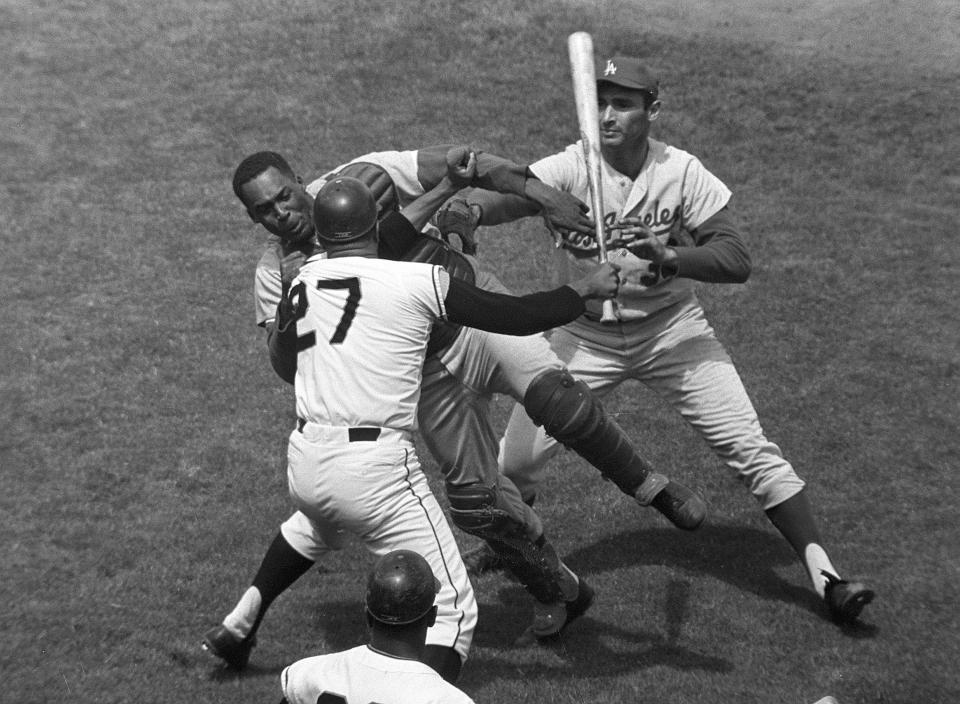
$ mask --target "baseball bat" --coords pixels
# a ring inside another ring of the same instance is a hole
[[[579,130],[587,169],[587,175],[591,199],[590,205],[594,220],[600,262],[607,262],[606,235],[604,226],[598,105],[596,83],[593,43],[591,35],[583,31],[570,34],[568,38],[568,51]],[[617,322],[614,299],[603,300],[602,322],[608,323]]]

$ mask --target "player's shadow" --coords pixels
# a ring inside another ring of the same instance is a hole
[[[734,668],[729,660],[678,645],[689,598],[689,583],[678,579],[668,583],[664,600],[663,631],[631,630],[593,618],[590,611],[570,627],[555,644],[524,649],[511,646],[530,620],[530,599],[520,586],[500,576],[486,576],[474,581],[480,602],[480,616],[474,640],[475,652],[463,678],[465,682],[499,676],[506,678],[554,678],[568,674],[576,677],[610,675],[664,665],[677,669],[728,672]],[[802,569],[788,545],[777,534],[743,526],[708,525],[690,533],[670,528],[635,529],[608,536],[564,554],[564,561],[603,590],[603,574],[631,566],[662,565],[696,574],[706,574],[760,598],[802,606],[826,621],[828,617],[822,601],[809,587],[796,585],[779,576],[774,568]],[[241,673],[212,665],[209,679],[226,682],[239,677],[276,677],[289,662],[314,654],[344,650],[364,642],[366,632],[361,599],[324,602],[303,621],[302,643],[285,642],[283,652],[268,654],[265,648],[255,648],[248,667]],[[842,629],[848,636],[863,638],[875,636],[877,629],[871,625],[859,624]],[[267,624],[262,635],[267,638],[284,639]],[[175,661],[194,662],[194,656],[173,654]]]
[[[740,525],[708,525],[691,533],[671,528],[636,529],[609,536],[566,554],[563,559],[577,571],[589,575],[598,575],[630,565],[663,565],[695,573],[706,574],[765,600],[778,601],[800,606],[829,622],[829,615],[823,601],[806,583],[805,571],[787,543],[778,534]],[[842,628],[846,634],[855,637],[873,637],[878,629],[863,623]],[[791,567],[803,576],[804,586],[799,586],[781,577],[774,569],[781,567]]]
[[[556,641],[525,646],[510,646],[529,619],[529,598],[519,586],[510,584],[499,589],[499,602],[481,604],[472,667],[464,673],[463,684],[479,683],[491,677],[532,680],[544,679],[552,682],[564,677],[575,678],[613,676],[640,671],[656,666],[664,666],[679,670],[698,670],[714,673],[727,673],[735,668],[729,660],[679,644],[680,633],[689,598],[689,586],[686,582],[673,581],[667,587],[667,634],[643,630],[631,630],[592,618],[589,612],[573,624]]]

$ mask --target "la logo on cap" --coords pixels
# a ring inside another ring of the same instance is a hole
[[[604,76],[616,74],[617,68],[615,64],[614,64],[612,60],[608,60],[605,67],[603,74]]]

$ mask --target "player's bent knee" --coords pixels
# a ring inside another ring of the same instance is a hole
[[[486,540],[495,540],[513,532],[516,524],[507,513],[497,507],[497,490],[478,483],[463,485],[447,484],[446,489],[450,507],[451,521],[461,530]]]
[[[331,550],[341,550],[346,544],[346,534],[332,526],[315,524],[306,516],[298,511],[289,517],[280,527],[280,533],[289,545],[296,551],[306,558],[316,562]]]
[[[524,396],[524,408],[535,424],[541,425],[548,434],[560,442],[569,445],[591,436],[602,423],[603,415],[602,407],[589,388],[584,382],[577,380],[565,369],[551,369],[537,376],[530,384]]]

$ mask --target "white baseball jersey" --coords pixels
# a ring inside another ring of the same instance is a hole
[[[342,652],[303,659],[286,668],[281,675],[282,694],[290,704],[441,704],[472,704],[473,700],[460,690],[440,677],[433,669],[418,661],[391,657],[377,652],[364,645]]]
[[[638,217],[665,242],[678,228],[694,229],[725,206],[731,197],[731,191],[692,154],[649,138],[648,157],[638,177],[633,181],[601,159],[603,219],[607,225],[627,217]],[[631,276],[622,286],[617,300],[622,320],[642,319],[692,294],[695,281],[679,277],[658,281],[654,286],[641,282]],[[532,172],[545,183],[572,194],[589,204],[591,200],[582,145],[578,142],[567,147],[564,151],[544,158],[531,165]],[[583,275],[595,264],[598,250],[595,236],[573,232],[563,234],[564,246],[574,267]],[[629,245],[631,240],[608,238],[608,250]],[[599,301],[588,301],[588,309],[598,314],[601,306]]]
[[[302,267],[290,290],[303,284],[307,307],[296,326],[300,343],[295,384],[297,415],[305,421],[334,426],[374,426],[411,431],[416,429],[416,413],[427,340],[433,323],[446,315],[444,304],[450,278],[442,267],[422,263],[396,262],[363,257],[311,258]]]

